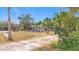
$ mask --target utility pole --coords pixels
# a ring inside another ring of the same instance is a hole
[[[8,40],[12,40],[11,33],[11,26],[10,15],[10,7],[8,7]]]

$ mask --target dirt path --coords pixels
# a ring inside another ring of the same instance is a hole
[[[36,48],[38,48],[50,43],[50,42],[55,41],[59,40],[58,39],[57,35],[53,35],[51,36],[52,35],[44,37],[37,38],[33,38],[30,40],[26,40],[18,42],[14,42],[0,45],[0,51],[31,51],[35,49]]]

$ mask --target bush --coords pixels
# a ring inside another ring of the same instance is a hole
[[[70,32],[70,36],[73,37],[79,37],[79,31],[75,31],[71,33]]]
[[[52,44],[54,48],[55,48],[63,50],[70,50],[74,51],[74,50],[78,51],[79,49],[79,36],[73,36],[71,37],[72,36],[69,37],[63,41],[58,42],[58,44],[53,44],[55,45]]]

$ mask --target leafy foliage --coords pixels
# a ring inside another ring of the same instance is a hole
[[[42,24],[46,29],[47,27],[47,34],[49,34],[49,31],[52,25],[52,23],[51,19],[47,17],[47,19],[46,17],[42,23]]]
[[[64,50],[79,50],[79,18],[75,16],[75,13],[79,12],[79,8],[69,8],[70,11],[68,12],[63,12],[63,11],[59,13],[61,14],[57,14],[57,15],[54,19],[54,29],[56,30],[54,30],[57,35],[58,33],[60,40],[57,45],[56,43],[54,46],[54,48],[56,48]]]
[[[77,36],[73,37],[70,37],[66,39],[63,41],[58,42],[57,44],[53,45],[55,49],[56,48],[57,48],[61,50],[78,50],[79,52],[79,37],[75,37]]]
[[[28,15],[19,16],[18,18],[20,19],[20,29],[22,30],[26,30],[26,28],[30,26],[32,23],[33,19],[30,14],[26,14]]]

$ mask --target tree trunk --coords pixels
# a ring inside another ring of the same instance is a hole
[[[49,28],[47,28],[47,36],[49,33]]]
[[[11,28],[10,17],[10,7],[8,7],[8,40],[12,40],[11,33]]]

